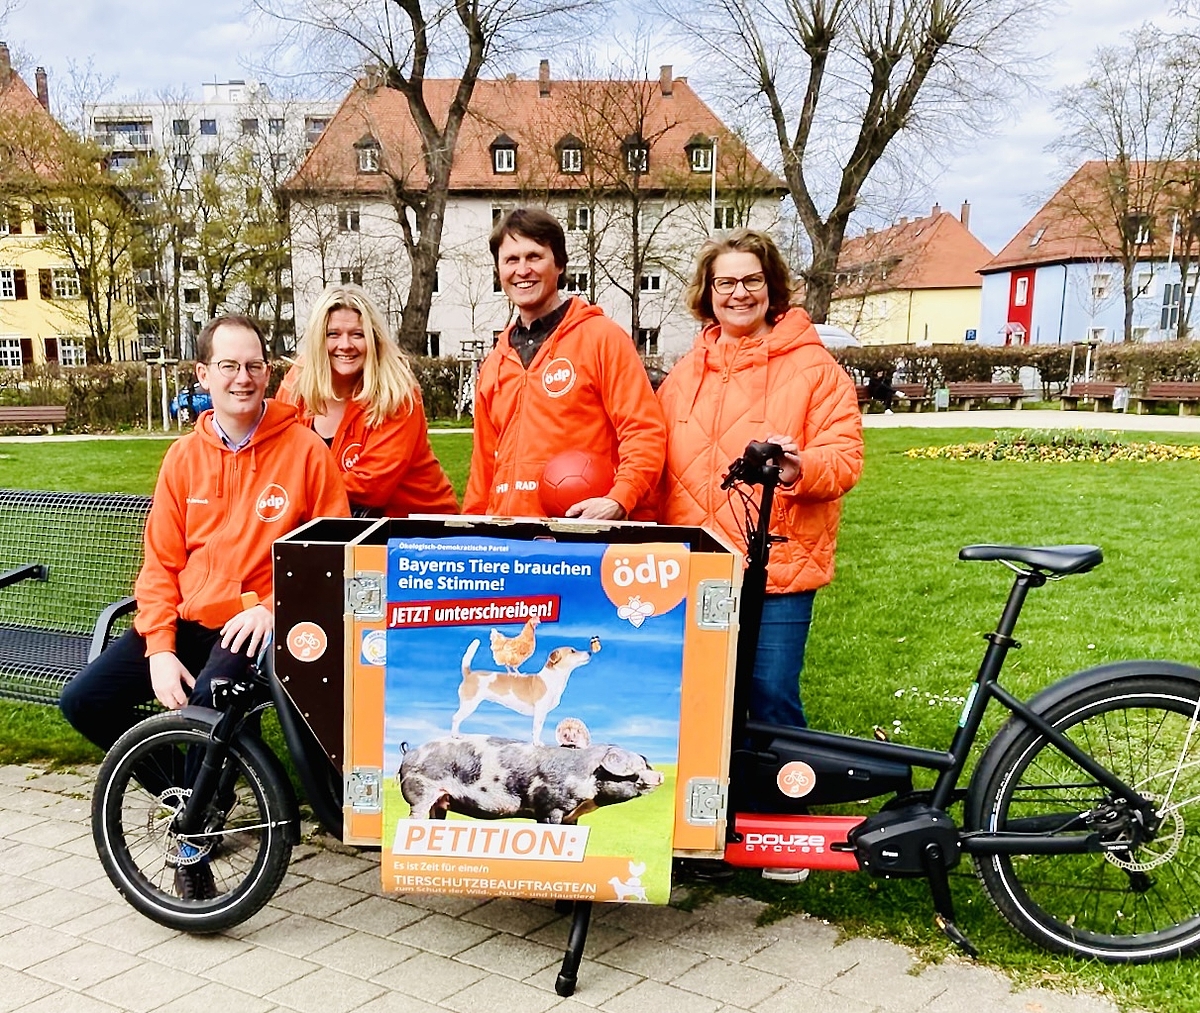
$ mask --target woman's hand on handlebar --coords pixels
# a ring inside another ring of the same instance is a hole
[[[780,434],[774,434],[766,436],[766,441],[780,446],[783,451],[783,460],[780,464],[780,485],[784,487],[791,487],[801,476],[802,470],[798,444],[793,436]]]

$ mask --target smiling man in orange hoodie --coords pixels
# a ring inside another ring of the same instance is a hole
[[[318,435],[296,422],[295,408],[264,398],[269,374],[266,345],[256,324],[246,317],[225,316],[207,323],[197,339],[197,378],[212,395],[213,408],[200,416],[194,431],[173,443],[163,460],[145,530],[145,559],[135,585],[138,611],[134,626],[66,685],[59,704],[69,723],[104,750],[142,717],[137,706],[153,698],[171,710],[190,704],[212,706],[211,679],[241,675],[273,629],[271,547],[275,539],[316,516],[349,516],[347,497],[334,461]]]

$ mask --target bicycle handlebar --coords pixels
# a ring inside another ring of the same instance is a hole
[[[746,446],[742,456],[731,462],[727,473],[722,480],[721,489],[725,491],[737,482],[754,485],[778,484],[779,466],[784,457],[783,449],[780,445],[768,442],[751,442]]]

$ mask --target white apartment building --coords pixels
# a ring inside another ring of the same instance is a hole
[[[544,205],[564,223],[570,256],[566,292],[593,300],[632,334],[649,362],[670,364],[692,345],[698,325],[681,302],[697,249],[709,234],[742,225],[769,229],[776,225],[783,187],[669,66],[654,81],[553,81],[543,59],[538,80],[479,80],[458,140],[445,215],[438,273],[428,326],[427,353],[458,357],[486,352],[509,321],[511,309],[494,273],[487,239],[495,221],[518,205]],[[397,330],[408,289],[409,266],[395,193],[398,188],[421,189],[425,180],[419,141],[404,96],[362,80],[349,95],[288,185],[296,318],[302,321],[325,283],[341,281],[361,282],[380,302]],[[426,81],[426,96],[435,120],[444,116],[457,81]]]
[[[189,94],[163,94],[154,99],[95,103],[85,108],[91,135],[108,154],[110,169],[120,172],[153,155],[158,156],[161,176],[158,194],[146,193],[146,202],[170,205],[171,214],[158,214],[158,221],[171,223],[152,262],[139,264],[139,330],[144,348],[165,344],[187,358],[198,327],[218,312],[250,312],[270,328],[278,311],[285,344],[294,330],[289,264],[284,250],[282,275],[266,301],[280,303],[266,308],[262,292],[251,292],[245,274],[230,266],[251,252],[256,242],[269,246],[251,226],[254,214],[262,210],[267,221],[280,187],[295,171],[336,112],[337,102],[275,97],[264,83],[245,80],[203,83],[199,101]]]

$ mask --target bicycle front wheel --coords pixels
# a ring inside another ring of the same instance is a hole
[[[183,841],[174,833],[171,825],[190,794],[191,773],[197,766],[209,738],[210,726],[176,711],[153,716],[133,727],[110,750],[99,771],[92,804],[92,830],[99,857],[110,880],[137,911],[166,926],[193,933],[214,933],[246,920],[268,902],[283,879],[290,857],[295,807],[288,782],[270,751],[255,737],[238,737],[231,745],[215,796],[206,808],[203,830]]]
[[[1085,752],[1141,794],[1154,800],[1163,818],[1154,836],[1145,835],[1128,807],[1037,732],[1025,726],[995,757],[986,753],[972,783],[969,826],[987,831],[1035,836],[1099,834],[1108,851],[1077,854],[1027,855],[976,855],[976,867],[984,887],[999,912],[1024,935],[1048,949],[1113,962],[1142,962],[1182,955],[1200,947],[1200,764],[1199,685],[1145,674],[1087,687],[1053,705],[1043,716]]]

